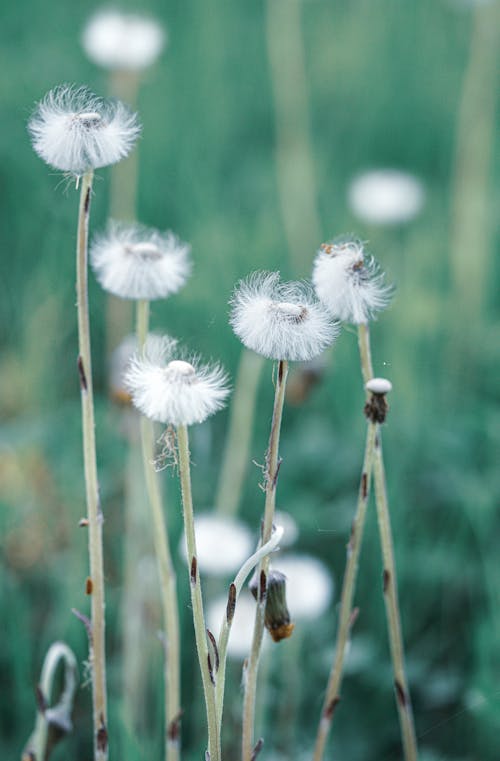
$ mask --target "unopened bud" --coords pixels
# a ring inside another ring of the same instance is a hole
[[[267,588],[265,610],[265,625],[269,632],[274,642],[278,642],[291,636],[295,625],[291,622],[286,597],[286,576],[280,572],[275,570],[270,570],[267,579]],[[257,578],[254,574],[249,586],[253,595],[257,600],[258,590],[258,585]]]

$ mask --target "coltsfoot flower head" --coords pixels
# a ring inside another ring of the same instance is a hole
[[[113,9],[105,9],[97,12],[90,19],[84,29],[82,37],[83,48],[90,59],[98,65],[108,69],[136,71],[144,69],[151,65],[160,54],[165,44],[166,38],[165,31],[157,21],[149,17],[133,13],[126,13]]]
[[[226,375],[219,365],[202,365],[195,359],[186,360],[177,349],[177,342],[167,337],[148,336],[144,349],[133,357],[125,378],[126,387],[130,390],[134,404],[139,411],[152,420],[177,426],[203,422],[208,417],[224,406],[224,402],[229,392]]]
[[[182,242],[171,232],[162,233],[153,229],[148,229],[135,225],[127,225],[112,223],[107,232],[97,237],[93,243],[90,253],[91,262],[98,281],[105,290],[121,298],[152,300],[166,297],[178,291],[185,283],[191,268],[189,257],[190,246]]]
[[[300,361],[307,361],[318,355],[336,339],[339,328],[331,319],[321,304],[316,301],[312,292],[306,283],[296,282],[280,282],[279,273],[257,272],[239,283],[235,290],[231,302],[232,309],[230,321],[235,333],[246,347],[270,359]]]
[[[393,289],[385,284],[385,278],[374,258],[366,253],[363,244],[358,240],[353,238],[335,240],[321,246],[314,263],[312,279],[318,298],[325,306],[332,316],[342,321],[356,324],[367,323],[376,312],[387,306]]]
[[[353,179],[349,187],[348,194],[349,204],[354,214],[359,218],[371,224],[386,225],[395,225],[409,222],[419,214],[424,204],[425,198],[424,186],[418,178],[409,173],[394,169],[378,169],[360,174]]]
[[[95,95],[85,87],[78,87],[62,85],[51,90],[37,106],[28,124],[34,150],[49,165],[57,169],[79,175],[89,170],[113,164],[126,156],[132,148],[140,132],[140,126],[136,114],[131,111],[120,101],[106,100]]]

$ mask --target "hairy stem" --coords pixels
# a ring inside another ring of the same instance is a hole
[[[255,706],[258,670],[264,626],[265,604],[265,594],[269,561],[268,555],[260,563],[258,567],[258,576],[260,580],[252,644],[246,672],[243,710],[242,761],[251,761],[252,754],[255,717]],[[266,456],[266,465],[265,476],[266,492],[264,518],[262,532],[262,544],[268,543],[272,535],[277,481],[280,463],[279,458],[279,445],[282,416],[288,370],[288,361],[282,360],[278,362],[273,413],[268,449]]]
[[[88,231],[93,172],[89,171],[82,177],[77,236],[77,299],[79,350],[78,365],[80,381],[82,416],[83,450],[89,539],[90,579],[87,583],[87,589],[91,594],[91,636],[89,645],[92,676],[93,723],[94,729],[94,756],[97,761],[105,761],[108,757],[107,704],[106,687],[105,638],[105,609],[102,531],[103,518],[100,506],[96,458],[94,413],[88,299]]]
[[[154,424],[147,418],[141,415],[141,441],[146,487],[152,515],[154,540],[160,583],[160,591],[165,634],[164,674],[166,695],[165,704],[165,758],[169,761],[178,761],[180,754],[180,651],[179,620],[176,587],[176,577],[169,546],[168,531],[162,499],[159,477],[153,468],[154,454]],[[149,302],[145,300],[137,301],[136,330],[139,349],[143,348],[147,336],[149,320]]]
[[[215,502],[215,509],[220,515],[232,516],[236,515],[241,497],[245,475],[248,464],[256,405],[257,390],[264,361],[263,357],[245,348],[243,348],[241,355],[231,407],[229,426],[223,456]]]
[[[368,421],[365,451],[358,497],[356,513],[352,525],[351,534],[347,548],[347,559],[342,588],[335,652],[317,733],[313,757],[313,761],[320,761],[323,757],[325,745],[332,721],[334,711],[340,700],[340,691],[342,680],[346,648],[349,638],[353,615],[353,604],[360,553],[366,516],[367,506],[370,489],[370,481],[374,458],[376,427],[374,423]]]
[[[397,589],[397,579],[384,467],[380,424],[376,424],[375,450],[373,464],[373,473],[378,524],[383,558],[383,584],[384,598],[394,676],[394,684],[403,744],[405,761],[416,761],[418,754],[411,702],[405,670],[402,631]],[[365,384],[373,375],[371,360],[369,329],[367,325],[359,325],[358,337],[363,378]]]
[[[189,571],[191,598],[196,645],[202,679],[206,709],[208,729],[208,750],[211,761],[220,761],[220,744],[215,697],[215,665],[211,661],[208,648],[200,579],[197,558],[190,472],[190,458],[187,426],[180,424],[177,428],[177,435],[179,466],[187,556]]]

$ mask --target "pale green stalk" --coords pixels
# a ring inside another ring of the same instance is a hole
[[[394,676],[394,684],[403,744],[405,761],[417,761],[418,753],[410,695],[405,670],[402,631],[397,589],[397,579],[384,468],[380,425],[376,423],[375,451],[373,463],[373,473],[378,524],[383,558],[383,588]],[[373,376],[371,357],[369,330],[368,325],[359,325],[358,338],[363,378],[365,385]]]
[[[245,676],[245,685],[243,711],[242,750],[242,761],[251,761],[254,744],[255,703],[259,660],[264,628],[265,602],[265,589],[269,564],[269,555],[260,562],[258,569],[259,585],[257,595],[256,615],[251,650]],[[268,449],[266,455],[265,478],[265,485],[266,493],[264,517],[262,532],[262,544],[267,543],[271,537],[272,533],[275,508],[276,489],[279,469],[279,445],[282,415],[285,395],[286,382],[288,373],[288,361],[282,360],[278,362],[273,413]]]
[[[200,579],[197,558],[190,471],[190,458],[187,426],[183,425],[177,425],[177,436],[179,467],[183,508],[184,525],[187,557],[189,572],[191,599],[196,645],[202,679],[207,717],[208,733],[208,750],[211,761],[220,761],[221,757],[220,744],[215,696],[215,665],[210,658],[208,647]]]
[[[242,566],[229,588],[228,603],[225,615],[223,619],[218,643],[219,665],[216,682],[216,701],[219,729],[221,733],[225,684],[225,676],[227,657],[227,647],[234,616],[235,608],[239,594],[249,574],[261,560],[273,552],[278,545],[283,535],[283,527],[277,527],[269,541],[255,552]]]
[[[165,634],[164,672],[165,688],[165,758],[169,761],[178,761],[180,754],[180,651],[179,619],[176,590],[176,577],[169,546],[167,524],[163,507],[159,478],[153,466],[154,458],[154,424],[147,418],[141,415],[141,440],[146,487],[152,515],[154,540],[160,583],[160,591]],[[149,302],[145,300],[137,301],[136,328],[139,350],[143,348],[148,333],[149,315]]]
[[[370,489],[370,481],[374,458],[376,426],[373,422],[368,421],[365,451],[356,511],[347,548],[347,559],[343,582],[338,623],[336,644],[334,658],[322,709],[322,713],[318,728],[313,756],[313,761],[322,761],[326,742],[331,725],[334,711],[340,700],[340,694],[347,644],[348,644],[353,614],[353,602],[368,501]]]
[[[108,743],[105,644],[105,610],[102,529],[103,518],[100,506],[96,459],[94,413],[88,301],[88,229],[93,170],[82,175],[77,237],[77,300],[79,349],[78,366],[80,379],[84,465],[89,539],[90,577],[87,588],[91,593],[91,634],[89,645],[92,682],[93,719],[94,735],[94,757],[96,761],[106,761],[108,757]]]
[[[215,501],[215,509],[219,514],[234,517],[237,513],[241,497],[246,470],[248,465],[255,413],[258,386],[264,361],[263,357],[243,347],[241,355],[230,412],[229,426],[224,451]]]

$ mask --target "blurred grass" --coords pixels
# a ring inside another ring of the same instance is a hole
[[[490,241],[481,301],[470,308],[450,276],[451,186],[458,113],[472,27],[472,13],[443,0],[332,3],[325,0],[299,3],[316,202],[323,238],[353,230],[366,240],[398,286],[394,304],[373,328],[374,368],[392,379],[395,387],[385,441],[404,626],[417,727],[429,759],[496,761],[500,726],[499,477],[498,302],[499,265],[493,254],[499,237],[493,214],[499,202],[498,161],[485,198]],[[85,632],[69,608],[85,608],[86,538],[75,526],[84,511],[78,390],[75,370],[74,255],[77,196],[73,187],[43,165],[30,148],[25,127],[33,103],[59,81],[86,83],[100,93],[107,90],[107,76],[85,60],[78,41],[81,27],[93,7],[31,0],[3,8],[1,82],[3,121],[0,137],[2,198],[1,317],[0,520],[3,564],[0,612],[2,622],[0,724],[2,758],[17,758],[32,727],[35,707],[33,691],[46,648],[56,638],[66,639],[82,662],[86,656]],[[182,294],[153,307],[153,322],[207,355],[220,358],[234,375],[240,348],[227,323],[227,301],[235,280],[256,268],[281,269],[284,276],[308,276],[315,248],[304,250],[300,270],[290,266],[276,170],[276,122],[266,43],[266,3],[126,3],[152,12],[169,27],[170,45],[158,65],[145,76],[137,104],[145,127],[139,150],[139,220],[172,230],[193,244],[194,274]],[[340,583],[363,440],[362,399],[354,333],[343,331],[324,382],[303,407],[286,409],[278,503],[294,515],[301,529],[300,548],[323,557]],[[339,759],[389,761],[400,757],[380,587],[380,557],[373,515],[365,541],[357,600],[362,612],[355,631],[351,670],[334,724]],[[123,472],[125,446],[119,434],[120,416],[106,401],[105,298],[92,280],[91,293],[101,486],[105,508],[112,758],[122,758],[127,729],[121,726],[119,608],[122,582]],[[263,711],[267,759],[274,747],[287,755],[288,709],[296,725],[295,759],[311,746],[332,651],[335,617],[332,609],[324,620],[297,631],[295,707],[288,708],[286,653],[278,650]],[[403,229],[373,228],[354,220],[346,205],[346,184],[356,171],[381,164],[406,169],[422,177],[429,197],[421,218]],[[179,587],[183,597],[184,741],[187,759],[200,757],[204,741],[199,679],[194,663],[184,569],[178,564]],[[160,758],[162,714],[157,610],[144,633],[151,663],[146,735],[127,744],[129,758]],[[197,505],[210,507],[226,418],[225,412],[193,433],[194,487]],[[52,758],[89,758],[89,689],[78,694],[74,734]],[[262,385],[251,457],[262,462],[272,395],[269,366]],[[229,668],[227,742],[237,755],[240,668]],[[262,506],[258,469],[251,469],[241,515],[257,528]],[[92,230],[105,224],[109,200],[109,170],[99,171],[92,208]],[[166,476],[170,523],[176,547],[181,528],[176,481]],[[483,11],[498,20],[498,3]],[[466,328],[472,319],[478,324],[472,337]]]

